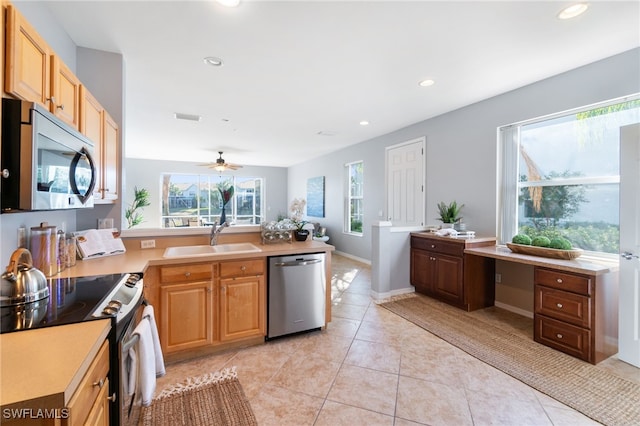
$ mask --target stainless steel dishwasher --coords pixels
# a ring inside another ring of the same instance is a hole
[[[326,290],[325,253],[293,255],[269,257],[268,292],[268,322],[267,339],[310,330],[318,329],[325,325]]]

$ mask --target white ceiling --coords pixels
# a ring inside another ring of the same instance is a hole
[[[557,20],[556,13],[570,1],[467,1],[332,1],[244,1],[238,8],[227,9],[212,1],[51,1],[46,4],[77,45],[123,54],[126,65],[125,153],[126,157],[214,162],[220,149],[228,162],[250,165],[289,166],[396,130],[409,125],[577,67],[640,46],[640,1],[592,1],[588,12],[572,21]],[[175,112],[202,115],[200,122],[174,120]],[[203,64],[204,56],[222,57],[225,66],[216,68]],[[418,87],[419,80],[434,79],[436,84],[429,88]],[[370,126],[359,126],[360,120],[369,120]]]

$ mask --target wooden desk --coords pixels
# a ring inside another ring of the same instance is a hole
[[[618,352],[618,262],[607,263],[585,257],[572,260],[562,260],[512,253],[507,247],[493,246],[464,249],[465,255],[530,265],[534,266],[534,340],[538,342],[594,364],[599,362]]]

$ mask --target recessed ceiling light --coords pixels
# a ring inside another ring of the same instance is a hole
[[[191,114],[179,113],[174,113],[174,118],[177,119],[181,120],[194,121],[198,122],[202,120],[200,115]]]
[[[240,1],[241,0],[215,0],[221,5],[227,7],[236,7],[239,5]]]
[[[366,126],[370,124],[368,121],[364,120],[363,120],[358,123],[362,126]]]
[[[567,7],[563,9],[558,13],[557,18],[563,20],[570,19],[578,16],[585,12],[589,8],[588,3],[584,2],[580,2],[582,3],[577,3]]]
[[[210,56],[204,58],[204,63],[208,65],[219,67],[223,65],[223,60],[217,57]]]
[[[419,82],[419,86],[423,87],[427,87],[432,86],[435,82],[434,80],[430,79],[426,79]]]

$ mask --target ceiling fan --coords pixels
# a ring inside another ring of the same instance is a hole
[[[223,152],[219,150],[219,157],[215,163],[211,163],[201,164],[202,166],[206,166],[215,170],[219,172],[223,172],[227,170],[236,170],[242,167],[241,165],[226,163],[222,156]]]

